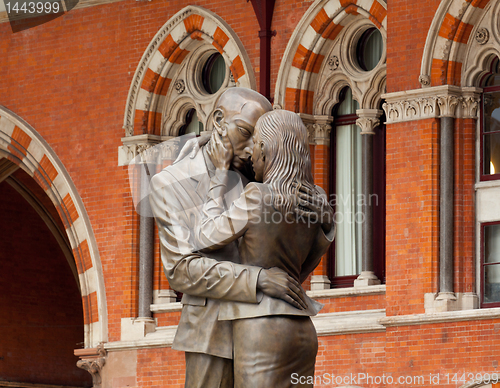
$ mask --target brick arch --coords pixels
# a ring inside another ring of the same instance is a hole
[[[82,201],[68,173],[55,153],[40,135],[31,126],[9,110],[0,105],[0,157],[5,157],[28,173],[43,189],[50,199],[58,212],[64,225],[66,234],[70,243],[78,274],[84,314],[85,348],[94,347],[100,343],[107,340],[107,315],[106,300],[100,259],[92,229]]]
[[[424,87],[444,85],[471,86],[469,85],[461,85],[462,67],[471,33],[483,14],[490,0],[443,0],[440,5],[433,20],[427,37],[422,60],[420,81]]]
[[[275,103],[284,109],[311,114],[313,109],[315,81],[331,45],[343,28],[350,24],[357,15],[367,18],[378,28],[385,33],[387,22],[387,16],[386,3],[382,0],[316,0],[300,21],[289,42],[282,60],[275,91]]]
[[[137,68],[128,96],[124,122],[124,128],[127,136],[138,135],[146,133],[159,135],[161,130],[162,103],[170,88],[173,77],[189,53],[203,44],[212,46],[223,55],[228,63],[235,82],[239,86],[255,89],[256,83],[249,58],[237,36],[227,23],[217,15],[203,8],[196,6],[187,6],[177,13],[163,26],[150,43]]]

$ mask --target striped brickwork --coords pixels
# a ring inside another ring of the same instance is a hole
[[[133,127],[133,134],[138,135],[145,133],[161,135],[162,110],[173,79],[188,55],[201,45],[211,45],[224,56],[235,81],[239,86],[248,87],[252,86],[248,68],[243,57],[242,46],[232,31],[220,20],[214,15],[197,7],[189,6],[180,11],[167,22],[153,39],[146,51],[136,72],[136,79],[140,79],[140,87],[136,93],[133,84],[129,95],[128,110],[125,119],[125,126]],[[130,118],[130,112],[132,108],[135,113]]]
[[[63,223],[71,246],[79,277],[84,313],[85,335],[85,347],[95,346],[105,338],[106,325],[102,324],[99,317],[106,317],[105,299],[103,289],[99,286],[98,277],[103,277],[98,254],[90,242],[93,237],[84,219],[87,217],[76,190],[69,181],[69,177],[62,164],[53,151],[37,133],[27,124],[17,117],[11,112],[0,106],[0,156],[5,157],[20,167],[31,176],[44,190],[53,203],[59,214]]]
[[[471,34],[476,24],[481,18],[490,0],[453,0],[450,3],[442,20],[436,29],[439,32],[435,38],[430,74],[430,81],[432,86],[445,85],[447,84],[461,86],[462,68]]]
[[[289,65],[282,66],[283,73],[288,73],[288,77],[281,81],[286,83],[283,108],[297,112],[312,114],[315,95],[316,82],[323,62],[331,46],[331,42],[335,40],[341,31],[356,18],[360,15],[371,20],[376,27],[385,30],[387,22],[387,12],[385,3],[377,0],[358,0],[352,1],[334,0],[320,2],[309,17],[303,19],[303,24],[298,26],[296,30],[305,30],[289,52],[290,56],[282,60]],[[281,85],[276,85],[278,90]]]

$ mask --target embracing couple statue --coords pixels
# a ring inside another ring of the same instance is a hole
[[[230,88],[221,95],[212,117],[214,127],[209,141],[188,142],[175,163],[154,176],[151,182],[151,204],[159,232],[162,262],[171,288],[182,293],[183,310],[173,345],[174,349],[186,351],[186,388],[273,388],[312,385],[292,385],[290,375],[312,376],[318,347],[317,336],[310,317],[322,307],[308,297],[300,285],[318,264],[334,238],[333,212],[323,191],[313,184],[307,131],[298,115],[290,111],[273,110],[266,98],[254,91],[242,88]]]

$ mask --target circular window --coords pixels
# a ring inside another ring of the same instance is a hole
[[[379,62],[382,56],[383,50],[383,41],[382,36],[380,32],[377,28],[373,27],[365,31],[360,38],[357,45],[356,51],[358,63],[361,68],[366,71],[369,71],[375,68]]]
[[[202,79],[203,85],[205,89],[209,94],[213,94],[217,92],[221,87],[225,79],[226,73],[226,65],[223,56],[219,53],[213,53],[207,60],[204,65],[202,72]]]

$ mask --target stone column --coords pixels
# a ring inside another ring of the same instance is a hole
[[[321,115],[315,115],[299,114],[308,130],[309,136],[309,143],[314,147],[314,158],[313,173],[315,184],[323,188],[328,196],[329,192],[329,183],[330,176],[329,172],[330,166],[330,144],[331,124],[333,120],[333,116]],[[330,289],[330,282],[328,275],[327,255],[324,255],[320,263],[311,276],[311,290],[317,290]]]
[[[152,319],[151,306],[153,298],[154,233],[154,222],[148,196],[149,188],[149,183],[152,177],[156,172],[156,158],[158,151],[154,149],[151,145],[145,145],[138,150],[141,156],[142,162],[140,177],[140,184],[141,198],[145,198],[139,204],[140,225],[139,226],[140,239],[139,252],[139,290],[138,319],[143,319],[148,321]]]
[[[374,129],[380,124],[379,118],[383,112],[376,109],[358,109],[356,112],[359,118],[357,119],[356,124],[361,127],[362,143],[362,192],[363,198],[362,211],[364,222],[362,226],[362,268],[361,273],[354,282],[354,287],[377,285],[381,283],[374,272],[373,255],[373,218],[372,207],[370,201],[370,196],[373,191],[373,135],[375,135]]]

